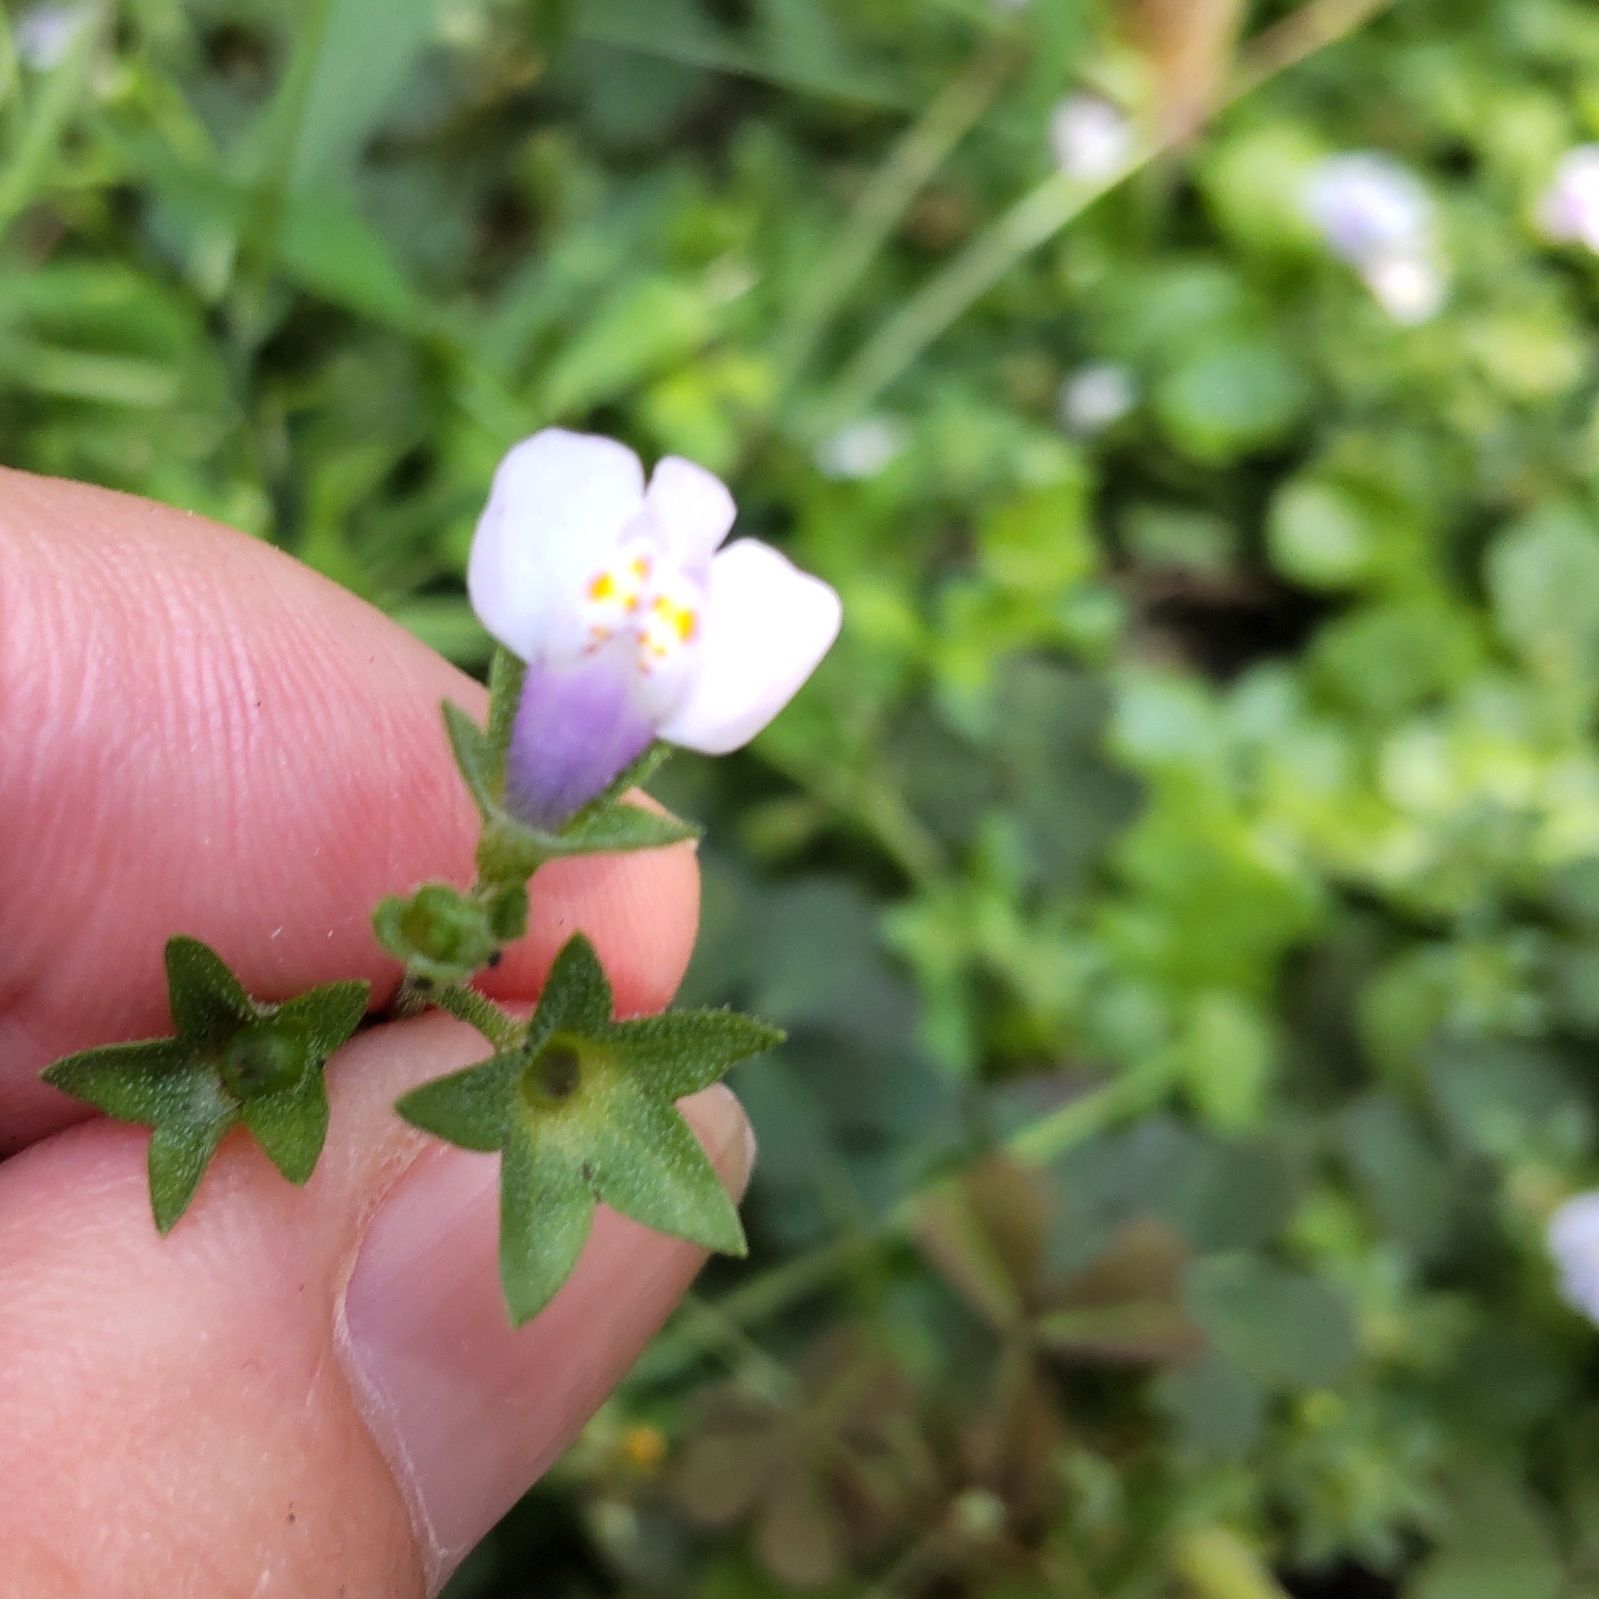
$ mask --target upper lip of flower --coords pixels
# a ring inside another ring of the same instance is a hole
[[[626,446],[603,438],[551,428],[514,447],[502,463],[475,538],[469,568],[470,598],[488,631],[526,662],[559,668],[600,654],[627,675],[636,701],[662,738],[709,753],[722,753],[748,741],[776,714],[815,668],[837,635],[842,613],[837,593],[765,544],[746,539],[720,549],[736,518],[733,497],[714,474],[679,457],[662,460],[647,485],[639,459]]]

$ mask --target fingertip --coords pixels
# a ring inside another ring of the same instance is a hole
[[[754,1169],[758,1152],[756,1134],[740,1100],[727,1083],[717,1083],[678,1103],[679,1109],[692,1126],[736,1202],[743,1199]]]

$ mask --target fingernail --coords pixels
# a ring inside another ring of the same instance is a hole
[[[497,1275],[498,1158],[436,1146],[426,1149],[376,1211],[364,1236],[344,1296],[338,1342],[358,1405],[406,1496],[433,1591],[556,1457],[628,1368],[681,1296],[704,1258],[695,1247],[658,1236],[602,1208],[575,1274],[546,1309],[520,1331],[510,1328]],[[731,1092],[718,1084],[682,1105],[731,1192],[741,1196],[754,1160],[754,1143],[747,1119]]]

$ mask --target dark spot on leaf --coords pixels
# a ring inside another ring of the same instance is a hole
[[[549,1099],[560,1100],[570,1097],[577,1089],[581,1076],[581,1060],[576,1051],[567,1046],[557,1044],[548,1048],[540,1054],[533,1067],[538,1090]]]
[[[306,1066],[305,1054],[295,1041],[267,1028],[249,1027],[239,1033],[223,1052],[219,1065],[222,1077],[229,1090],[240,1100],[247,1100],[292,1086],[304,1073]]]

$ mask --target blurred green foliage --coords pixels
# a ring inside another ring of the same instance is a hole
[[[704,461],[733,479],[744,519],[844,591],[847,635],[813,686],[747,756],[671,768],[664,797],[708,824],[706,921],[692,997],[746,1003],[791,1030],[791,1046],[740,1081],[763,1140],[748,1266],[717,1268],[590,1433],[457,1578],[454,1599],[650,1594],[1111,1599],[1594,1599],[1599,1593],[1595,1332],[1557,1304],[1540,1236],[1549,1204],[1593,1174],[1599,1009],[1599,413],[1594,351],[1599,262],[1543,243],[1532,214],[1560,152],[1599,133],[1599,21],[1589,0],[1402,0],[1326,49],[1266,0],[1242,20],[1244,92],[1197,135],[1086,206],[1050,170],[1049,111],[1086,79],[1146,99],[1153,125],[1207,49],[1136,52],[1113,7],[1070,0],[86,0],[60,59],[41,63],[17,8],[0,42],[0,436],[8,462],[146,493],[271,536],[471,668],[485,657],[460,581],[472,523],[501,450],[544,423],[589,426]],[[1322,154],[1377,147],[1415,166],[1439,200],[1454,279],[1447,311],[1402,330],[1308,233],[1301,188]],[[1061,382],[1097,362],[1131,374],[1134,409],[1096,432],[1072,434],[1055,411]],[[1315,0],[1316,17],[1359,22],[1360,5]]]

